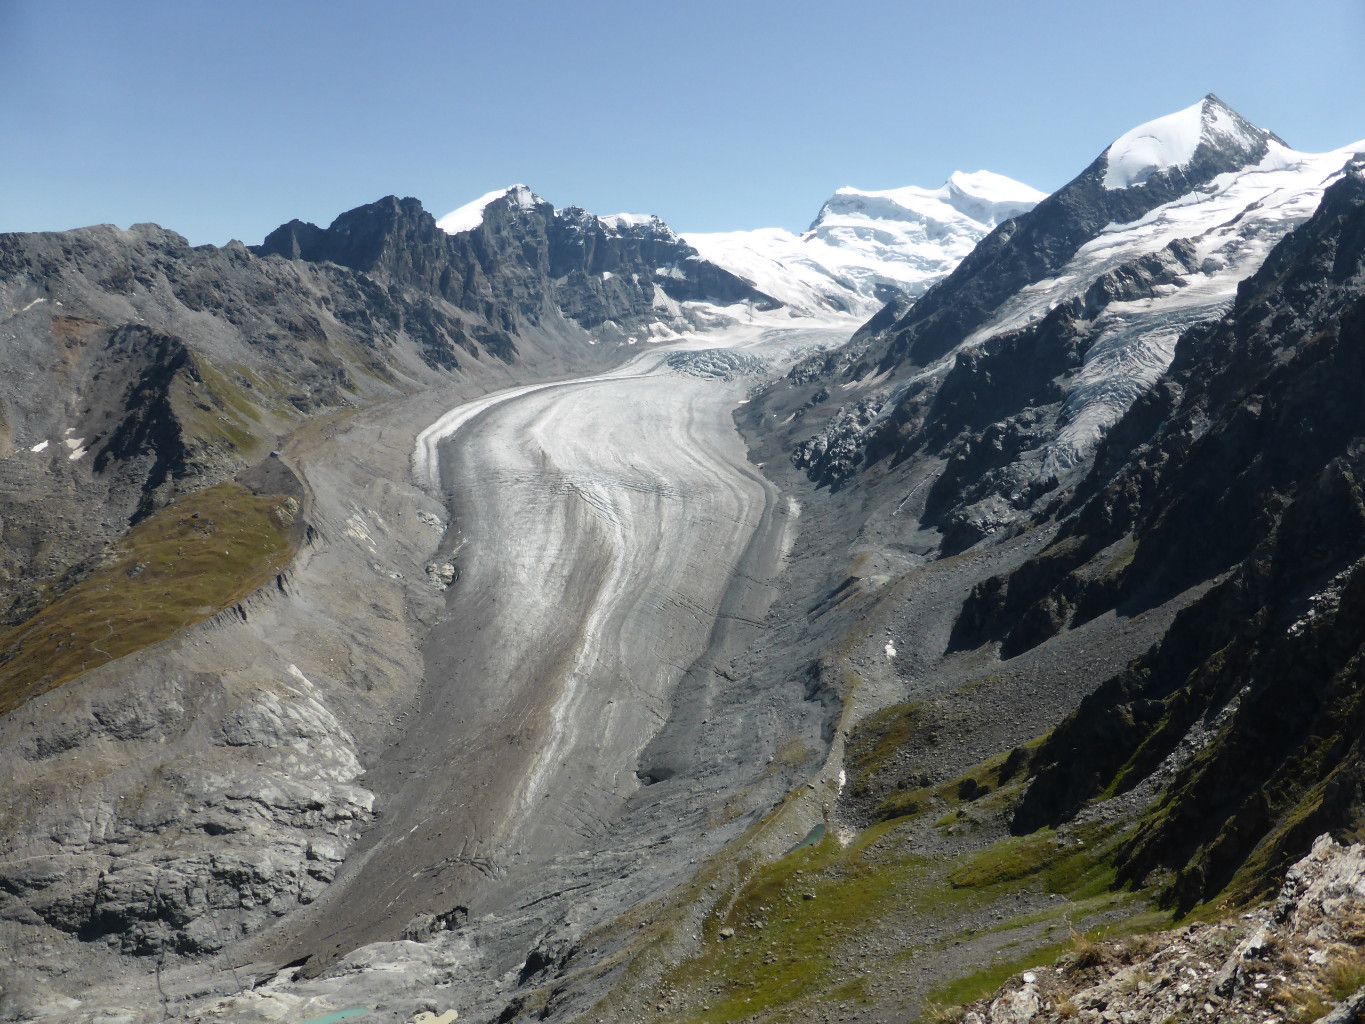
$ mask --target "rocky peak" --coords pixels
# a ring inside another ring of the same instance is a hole
[[[413,246],[430,247],[436,243],[438,234],[435,221],[414,197],[401,199],[391,195],[378,201],[343,213],[326,229],[295,219],[271,232],[260,246],[251,247],[258,256],[280,255],[288,259],[299,259],[309,262],[329,262],[367,272],[377,269],[398,250]]]
[[[623,214],[600,218],[574,206],[560,211],[522,184],[489,193],[437,220],[424,210],[418,199],[389,197],[342,214],[326,229],[295,220],[272,232],[255,251],[258,255],[339,264],[497,322],[499,332],[513,331],[515,318],[531,324],[557,312],[591,330],[612,323],[620,333],[665,320],[670,329],[687,328],[686,318],[658,305],[656,286],[674,301],[723,305],[748,301],[770,309],[776,302],[728,272],[710,264],[657,217]]]
[[[451,236],[480,230],[491,215],[494,223],[502,223],[522,212],[539,210],[542,216],[553,216],[553,207],[522,183],[505,189],[493,190],[445,215],[436,222],[440,229]]]

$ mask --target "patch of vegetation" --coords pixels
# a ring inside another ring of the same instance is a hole
[[[866,792],[869,781],[883,770],[891,759],[913,739],[923,719],[925,707],[919,702],[911,702],[886,708],[867,716],[855,727],[848,740],[845,765],[849,775],[850,793],[856,796]]]
[[[1286,867],[1294,858],[1293,852],[1302,844],[1304,835],[1314,832],[1315,822],[1329,788],[1340,773],[1336,771],[1310,788],[1297,802],[1282,813],[1279,819],[1241,865],[1219,897],[1209,901],[1208,905],[1221,913],[1226,907],[1249,905],[1272,895],[1276,890]]]
[[[1006,677],[1002,675],[986,675],[971,681],[959,687],[956,692],[960,695],[969,694],[979,690],[1005,682]]]
[[[864,998],[865,986],[849,974],[849,964],[862,963],[884,922],[911,917],[926,920],[956,919],[965,911],[1023,891],[1058,893],[1066,898],[1039,915],[1004,919],[991,933],[1044,923],[1059,927],[1073,914],[1110,913],[1133,902],[1132,893],[1112,891],[1115,852],[1121,840],[1116,829],[1096,828],[1061,848],[1054,834],[1006,839],[983,848],[953,868],[917,854],[902,839],[908,818],[873,825],[845,849],[829,834],[812,844],[799,846],[774,863],[747,866],[743,880],[702,924],[700,951],[665,974],[662,984],[671,991],[692,991],[704,1007],[686,1019],[707,1024],[723,1024],[760,1013],[792,1008],[811,997],[825,1001]],[[934,997],[947,1007],[993,989],[1023,966],[1049,961],[1075,948],[1075,936],[1069,943],[1029,950],[944,986]],[[887,959],[911,954],[904,950],[884,954]],[[1157,915],[1160,924],[1169,923],[1169,916]]]
[[[292,498],[257,496],[235,483],[224,483],[187,496],[144,520],[116,545],[109,560],[55,602],[24,623],[0,633],[0,716],[98,666],[153,645],[241,600],[282,571],[295,553],[292,526],[297,505]]]
[[[1100,577],[1114,577],[1128,568],[1134,560],[1137,549],[1137,541],[1130,536],[1118,547],[1100,572]]]
[[[1311,1024],[1325,1016],[1331,1010],[1331,1006],[1316,989],[1306,987],[1283,991],[1277,995],[1275,1002],[1285,1011],[1286,1019],[1296,1024]]]
[[[1041,561],[1047,559],[1059,559],[1076,553],[1089,543],[1090,538],[1083,535],[1068,535],[1054,542],[1036,556],[1037,560]]]
[[[873,815],[878,821],[919,814],[931,808],[950,809],[979,800],[992,794],[1003,800],[1022,790],[1025,766],[1035,750],[1043,743],[1046,737],[1038,737],[1028,743],[979,764],[963,775],[940,785],[893,793],[880,803]]]
[[[962,1019],[964,1006],[991,996],[1009,980],[1027,970],[1058,967],[1069,974],[1082,973],[1106,963],[1114,970],[1142,959],[1156,950],[1145,934],[1171,926],[1169,914],[1146,912],[1125,917],[1095,931],[1083,934],[1071,929],[1068,940],[1041,947],[990,965],[940,986],[931,992],[920,1021],[927,1022],[934,1019]],[[1057,1006],[1058,1015],[1065,1019],[1075,1016],[1078,1009],[1073,1002],[1069,1011],[1064,1003]],[[1109,950],[1104,943],[1120,935],[1127,936],[1118,950]],[[1131,984],[1150,979],[1137,974]]]
[[[1323,982],[1328,995],[1335,1001],[1342,1001],[1350,997],[1365,986],[1365,964],[1360,955],[1353,953],[1333,959],[1323,970]]]
[[[261,423],[261,413],[241,386],[230,380],[204,359],[191,354],[189,358],[190,372],[177,375],[171,390],[172,402],[177,414],[190,436],[224,444],[244,454],[253,454],[264,445],[251,427]]]
[[[722,915],[711,915],[704,926],[702,951],[676,969],[668,980],[670,986],[712,989],[710,1006],[694,1019],[719,1024],[797,1000],[831,985],[846,986],[851,980],[837,976],[837,957],[841,948],[884,917],[905,911],[928,867],[926,859],[895,853],[879,845],[890,829],[870,829],[858,842],[843,851],[832,837],[796,850],[776,862],[758,867],[738,890]]]
[[[967,858],[948,873],[949,884],[958,889],[979,889],[1034,878],[1043,891],[1067,894],[1076,899],[1086,899],[1112,889],[1116,874],[1114,859],[1121,842],[1114,827],[1098,827],[1077,833],[1064,844],[1053,830],[1045,829],[1031,835],[1003,839]]]
[[[817,754],[798,736],[792,736],[787,739],[778,747],[773,756],[773,765],[769,770],[786,769],[792,769],[802,766],[812,759]]]

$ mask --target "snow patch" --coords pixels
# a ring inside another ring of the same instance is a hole
[[[1145,182],[1155,173],[1186,164],[1193,156],[1202,137],[1204,100],[1192,106],[1138,126],[1121,136],[1107,149],[1107,167],[1103,185],[1110,190],[1125,189]]]
[[[1188,164],[1201,142],[1226,143],[1246,149],[1256,145],[1257,138],[1235,114],[1215,98],[1207,97],[1193,106],[1154,120],[1130,130],[1113,143],[1106,152],[1107,167],[1103,182],[1106,189],[1119,190],[1143,184],[1155,174]]]
[[[653,215],[626,213],[618,213],[609,215],[598,215],[599,221],[613,225],[619,229],[649,226],[658,219]]]
[[[50,442],[48,440],[44,440],[32,446],[31,446],[29,450],[34,453],[38,453],[44,451],[49,446]]]
[[[888,641],[885,645],[884,649],[885,655],[888,659],[894,659],[898,653],[892,641]]]
[[[512,204],[524,209],[530,209],[540,200],[525,184],[518,184],[511,187],[492,191],[452,211],[437,221],[437,227],[449,234],[458,234],[474,230],[482,225],[487,207],[498,200],[506,197]]]

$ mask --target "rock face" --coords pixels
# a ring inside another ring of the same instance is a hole
[[[600,218],[574,206],[559,211],[521,185],[483,206],[478,223],[450,235],[414,200],[391,197],[341,215],[326,230],[296,220],[275,230],[256,251],[315,263],[332,262],[389,282],[390,286],[439,299],[483,318],[494,333],[482,339],[508,357],[516,349],[511,336],[518,321],[533,324],[559,314],[590,330],[610,325],[620,337],[694,326],[680,303],[703,303],[721,307],[746,302],[767,310],[778,304],[735,276],[707,261],[655,216]]]
[[[311,684],[296,670],[289,678],[245,696],[227,691],[220,680],[204,675],[109,685],[65,712],[64,731],[36,721],[23,709],[4,721],[5,746],[23,759],[10,767],[30,779],[21,803],[6,809],[0,870],[0,915],[11,921],[42,924],[129,955],[208,953],[315,898],[331,878],[355,834],[370,818],[375,798],[355,781],[361,772],[353,738],[322,703]],[[160,746],[158,771],[150,778],[136,770],[137,759]],[[218,701],[204,701],[203,690],[218,691]]]
[[[1363,967],[1361,947],[1365,940],[1365,851],[1358,845],[1343,848],[1325,835],[1318,838],[1308,856],[1291,867],[1274,906],[1211,926],[1198,925],[1115,943],[1089,942],[1051,968],[1026,972],[994,998],[966,1008],[958,1018],[965,1024],[1054,1024],[1061,1021],[1174,1021],[1187,1017],[1224,1020],[1317,1019],[1334,1024],[1353,1024],[1365,1018],[1365,990],[1356,992]]]
[[[976,588],[958,623],[961,643],[992,634],[1021,649],[1116,606],[1139,611],[1206,579],[1216,584],[1180,615],[1158,647],[1097,689],[1039,751],[1035,780],[1015,822],[1022,831],[1073,814],[1083,801],[1114,783],[1121,792],[1157,770],[1190,730],[1219,716],[1218,728],[1171,779],[1162,806],[1150,815],[1124,859],[1124,875],[1138,879],[1159,868],[1176,872],[1170,896],[1184,907],[1238,880],[1253,890],[1286,864],[1314,834],[1355,821],[1362,787],[1359,658],[1365,522],[1359,455],[1365,428],[1354,393],[1365,376],[1360,354],[1365,337],[1365,177],[1354,171],[1330,189],[1313,219],[1285,240],[1241,290],[1234,310],[1218,324],[1185,334],[1168,376],[1115,428],[1087,480],[1062,512],[1066,517],[1049,554]]]

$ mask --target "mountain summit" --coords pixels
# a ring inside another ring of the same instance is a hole
[[[890,300],[916,299],[954,268],[996,226],[1033,208],[1046,194],[1007,177],[985,171],[971,173],[955,172],[941,188],[905,187],[883,190],[841,187],[824,204],[806,232],[798,235],[780,228],[687,235],[686,239],[705,257],[808,316],[832,313],[868,316]]]
[[[868,236],[869,222],[884,220],[914,224],[923,238],[930,236],[934,230],[948,228],[966,218],[989,229],[1010,218],[1029,211],[1045,198],[1046,194],[1005,176],[986,171],[967,173],[958,171],[953,173],[940,188],[931,190],[915,186],[876,191],[842,187],[826,202],[803,238],[838,243]],[[851,218],[855,223],[845,224]]]
[[[486,209],[494,202],[505,199],[507,203],[525,209],[531,209],[543,201],[524,184],[517,184],[507,188],[490,191],[477,199],[465,204],[441,218],[437,222],[437,226],[448,234],[458,234],[474,230],[482,225]]]
[[[945,355],[973,331],[986,324],[1005,301],[1025,287],[1058,275],[1079,250],[1114,225],[1133,224],[1158,208],[1192,196],[1220,195],[1231,185],[1222,176],[1242,173],[1268,159],[1291,164],[1297,156],[1276,135],[1250,124],[1211,94],[1190,108],[1139,126],[1121,136],[1070,182],[1038,204],[1015,228],[995,230],[951,275],[896,322],[887,356],[892,363],[907,361],[924,367]]]
[[[1215,95],[1209,94],[1203,100],[1183,110],[1153,120],[1130,130],[1114,142],[1105,152],[1104,188],[1112,190],[1126,189],[1145,184],[1155,175],[1183,169],[1204,161],[1231,169],[1254,165],[1264,159],[1272,144],[1285,145],[1277,136],[1251,124],[1226,105]]]

